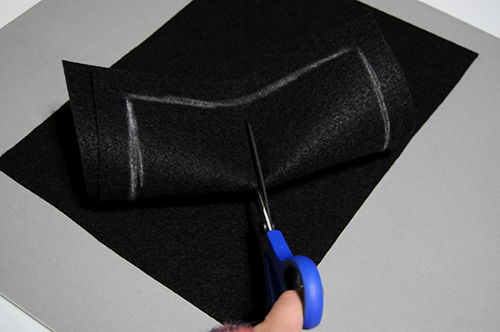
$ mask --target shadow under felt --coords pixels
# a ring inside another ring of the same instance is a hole
[[[66,104],[0,159],[0,169],[21,184],[58,208],[108,247],[219,321],[234,320],[258,321],[264,317],[265,295],[260,257],[254,226],[255,207],[252,195],[213,196],[209,201],[206,195],[156,199],[151,202],[116,204],[97,208],[84,194],[82,170],[70,111]],[[417,129],[421,126],[449,93],[478,54],[474,53],[355,1],[251,1],[229,2],[195,0],[162,28],[117,63],[113,68],[194,80],[216,81],[239,78],[260,70],[330,34],[333,30],[369,12],[373,15],[405,74],[417,113]],[[315,173],[270,189],[269,198],[276,227],[282,230],[292,251],[310,257],[318,264],[374,187],[403,150],[404,144],[398,148]]]

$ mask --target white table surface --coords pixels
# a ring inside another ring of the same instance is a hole
[[[459,1],[453,0],[419,0],[436,8],[497,37],[500,38],[500,4],[500,0],[463,0]],[[40,324],[33,318],[0,295],[0,331],[31,331],[35,332],[50,331]],[[41,0],[0,0],[0,29],[34,6]]]

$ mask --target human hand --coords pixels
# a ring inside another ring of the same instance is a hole
[[[301,290],[290,290],[283,293],[275,303],[263,322],[254,327],[254,332],[298,332],[302,331],[303,321],[303,304],[301,294],[300,295]]]
[[[225,324],[225,325],[211,330],[211,332],[298,332],[302,331],[303,321],[303,310],[302,289],[294,290],[285,291],[277,300],[263,322],[252,328],[251,326],[246,324],[242,325]]]

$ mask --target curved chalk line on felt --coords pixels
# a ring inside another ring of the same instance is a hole
[[[323,58],[295,71],[283,78],[251,94],[237,98],[217,101],[209,101],[184,97],[170,96],[157,97],[144,95],[128,94],[125,98],[126,102],[128,130],[128,137],[129,145],[128,149],[130,189],[129,190],[129,199],[134,200],[137,195],[137,189],[143,186],[144,175],[141,146],[136,118],[133,106],[133,100],[162,103],[185,106],[189,106],[208,109],[223,107],[232,107],[246,105],[263,98],[296,80],[310,71],[334,59],[353,51],[351,48],[345,48],[340,51]],[[378,77],[361,50],[358,47],[356,50],[362,61],[369,75],[377,100],[384,124],[385,136],[384,144],[382,150],[387,148],[390,138],[390,123],[388,111],[386,106]]]

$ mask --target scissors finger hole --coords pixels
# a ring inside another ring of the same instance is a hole
[[[298,270],[294,265],[287,265],[284,270],[283,277],[283,283],[285,290],[289,290],[298,289],[303,287],[302,279]]]

